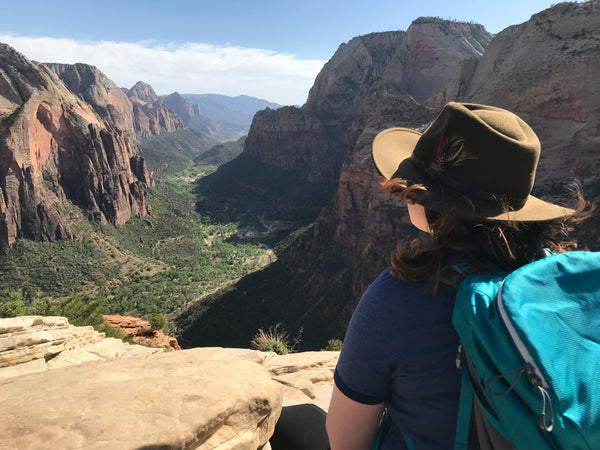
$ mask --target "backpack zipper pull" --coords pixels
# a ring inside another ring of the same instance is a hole
[[[538,423],[541,430],[547,432],[552,432],[554,423],[552,402],[550,396],[547,391],[543,386],[542,381],[533,368],[528,363],[526,366],[526,373],[528,376],[532,385],[536,387],[540,392],[542,397],[542,409],[540,414]],[[548,424],[546,422],[546,404],[548,404],[549,411],[550,415],[550,420]]]
[[[554,423],[553,413],[553,409],[551,399],[547,391],[543,387],[538,385],[537,388],[541,392],[542,398],[542,410],[539,417],[539,425],[542,430],[546,432],[552,432]],[[546,402],[549,407],[550,419],[548,424],[546,424]]]

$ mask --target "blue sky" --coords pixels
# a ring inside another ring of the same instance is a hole
[[[131,87],[138,79],[150,83],[159,94],[179,93],[217,93],[234,96],[244,94],[283,104],[303,104],[318,72],[341,44],[356,36],[378,31],[406,30],[413,20],[423,15],[480,23],[491,33],[497,33],[508,26],[526,21],[530,16],[551,6],[555,2],[542,0],[506,0],[502,1],[470,0],[346,0],[213,0],[209,1],[157,0],[50,1],[30,0],[0,0],[0,41],[11,45],[31,59],[45,62],[86,63],[95,65],[120,86]]]

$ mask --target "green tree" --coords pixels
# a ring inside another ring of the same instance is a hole
[[[88,303],[86,303],[73,295],[68,298],[66,302],[62,304],[62,308],[61,315],[67,317],[70,324],[77,326],[84,326],[89,325],[96,326],[100,325],[103,321],[102,315],[103,305],[100,300],[94,300]]]
[[[148,317],[152,330],[158,330],[163,329],[166,323],[164,316],[161,314],[150,314]]]
[[[21,293],[17,291],[10,294],[9,301],[0,304],[0,317],[5,318],[27,315],[27,307],[24,301]]]
[[[327,351],[340,351],[342,347],[342,341],[339,339],[329,339],[327,347],[322,350]]]

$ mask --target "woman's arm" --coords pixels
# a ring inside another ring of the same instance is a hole
[[[362,404],[350,399],[345,395],[334,385],[331,399],[326,421],[326,427],[329,438],[331,450],[366,450],[370,449],[375,438],[380,420],[385,407],[383,403],[374,405]]]

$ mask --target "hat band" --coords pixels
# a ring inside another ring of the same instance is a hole
[[[413,163],[438,185],[442,194],[439,202],[443,202],[446,191],[450,190],[449,193],[459,194],[458,196],[474,210],[479,210],[484,209],[499,214],[503,212],[507,205],[513,210],[519,210],[525,205],[527,198],[520,199],[514,198],[500,198],[495,194],[470,186],[455,180],[435,170],[424,162],[416,157],[413,152],[410,158]]]

